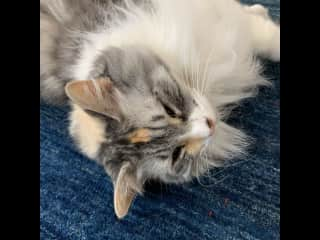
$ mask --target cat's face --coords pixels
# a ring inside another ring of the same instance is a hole
[[[112,48],[99,56],[93,66],[88,78],[93,80],[77,81],[69,83],[66,88],[67,94],[72,101],[88,114],[88,118],[98,122],[102,126],[99,134],[104,136],[104,140],[97,144],[96,158],[102,163],[113,180],[115,185],[115,203],[118,216],[125,214],[131,202],[133,195],[128,194],[127,188],[135,192],[141,191],[144,181],[148,179],[159,179],[165,182],[178,183],[190,180],[194,174],[196,163],[202,150],[210,141],[214,133],[216,122],[216,117],[212,108],[205,99],[176,78],[163,62],[146,50],[129,48],[125,50]],[[78,131],[86,131],[88,120],[78,124]],[[86,134],[73,134],[79,138],[86,138]],[[126,186],[126,190],[121,192],[122,186]],[[84,139],[75,139],[78,141],[87,141]]]

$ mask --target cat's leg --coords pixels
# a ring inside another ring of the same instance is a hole
[[[245,6],[244,8],[249,17],[249,22],[252,35],[253,45],[254,51],[256,55],[262,56],[274,61],[280,61],[280,25],[273,22],[268,13],[268,10],[261,5],[257,4],[252,6]]]

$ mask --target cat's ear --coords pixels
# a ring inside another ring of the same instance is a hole
[[[132,202],[137,194],[141,193],[142,189],[141,185],[138,183],[134,173],[132,170],[130,163],[125,163],[121,168],[118,174],[117,178],[114,182],[114,209],[117,217],[120,219],[124,217],[127,214]]]
[[[89,80],[73,81],[68,83],[65,87],[65,91],[70,100],[85,110],[92,111],[112,118],[118,121],[122,121],[122,112],[120,108],[119,96],[119,92],[113,85],[109,78],[99,78],[101,79]]]

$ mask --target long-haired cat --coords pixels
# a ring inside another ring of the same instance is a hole
[[[254,96],[258,87],[269,83],[261,76],[261,68],[256,56],[265,57],[275,61],[280,61],[280,26],[272,21],[266,9],[260,5],[246,6],[234,0],[121,0],[117,1],[105,0],[41,0],[40,17],[40,77],[41,99],[52,104],[64,104],[70,101],[72,108],[70,115],[70,133],[81,152],[102,165],[114,183],[114,205],[116,215],[120,218],[125,216],[135,195],[142,192],[144,182],[148,179],[156,179],[168,183],[180,183],[189,181],[225,161],[243,154],[248,143],[246,135],[241,131],[225,123],[231,109],[243,99]]]

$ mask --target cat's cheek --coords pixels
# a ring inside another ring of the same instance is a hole
[[[170,170],[170,164],[168,160],[162,160],[160,161],[147,161],[142,164],[142,166],[141,164],[137,170],[137,177],[138,179],[143,181],[143,179],[159,179],[163,181],[164,181],[163,177],[168,174],[168,173]]]
[[[69,132],[72,137],[82,153],[88,157],[92,159],[96,158],[101,143],[105,141],[105,124],[100,120],[92,117],[85,112],[79,107],[73,104],[72,109],[70,115],[70,119]]]

